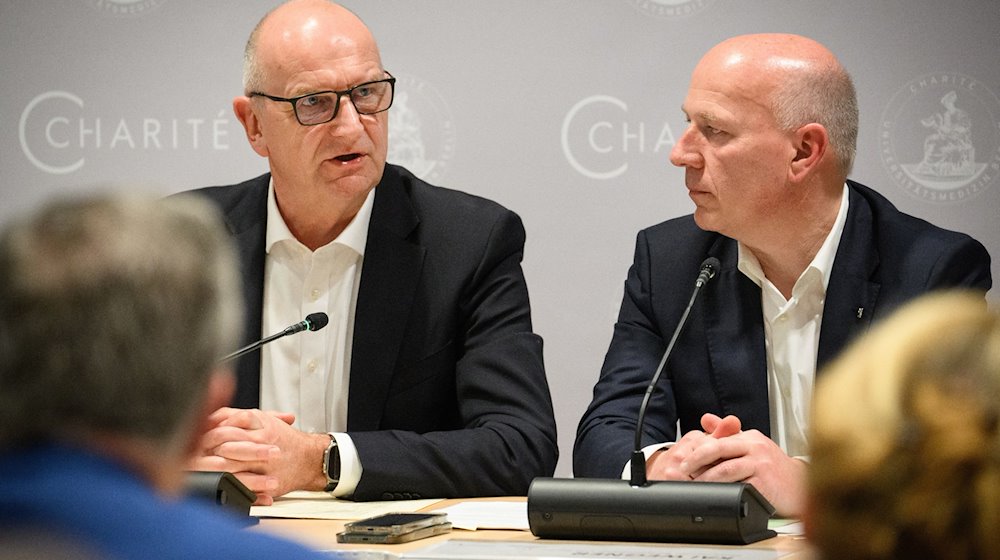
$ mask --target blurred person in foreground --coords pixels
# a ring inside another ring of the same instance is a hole
[[[808,469],[806,533],[825,558],[839,560],[868,559],[1000,559],[1000,315],[987,309],[978,294],[954,293],[929,296],[909,304],[855,343],[827,369],[817,385],[810,429],[811,460]]]
[[[648,479],[752,483],[785,516],[799,515],[802,505],[809,405],[815,373],[854,337],[904,302],[929,291],[956,286],[987,290],[991,287],[990,258],[982,244],[967,235],[949,231],[903,213],[874,190],[850,179],[858,128],[857,100],[852,80],[834,54],[813,39],[790,34],[756,34],[730,38],[711,48],[695,67],[682,109],[690,123],[671,151],[670,162],[685,169],[685,181],[695,212],[640,231],[619,316],[591,404],[579,424],[574,451],[575,476],[618,477],[627,472],[640,402],[691,294],[702,260],[715,256],[722,265],[695,303],[649,406],[643,433]]]
[[[178,198],[167,201],[102,195],[50,203],[32,216],[10,222],[0,238],[0,534],[24,537],[3,551],[29,550],[48,556],[136,559],[155,558],[316,558],[320,556],[294,544],[242,529],[237,520],[213,505],[183,498],[184,471],[208,422],[209,414],[231,398],[234,385],[232,372],[216,364],[233,346],[242,320],[234,253],[216,211],[202,200]],[[37,543],[23,540],[44,535]]]
[[[325,0],[292,0],[267,14],[249,36],[244,60],[244,93],[232,102],[253,151],[267,159],[270,172],[239,184],[197,190],[221,208],[240,253],[247,315],[243,344],[277,333],[311,313],[326,312],[331,321],[323,331],[284,338],[242,358],[236,366],[238,388],[232,407],[218,410],[193,468],[232,472],[258,494],[261,505],[292,490],[324,491],[356,501],[525,494],[533,477],[552,475],[558,454],[554,416],[543,363],[541,338],[533,332],[528,294],[521,264],[526,233],[518,215],[489,200],[428,184],[401,167],[387,164],[388,126],[396,79],[383,66],[375,39],[363,22],[347,9]]]

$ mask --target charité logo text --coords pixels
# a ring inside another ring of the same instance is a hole
[[[159,117],[147,115],[115,115],[91,113],[85,100],[71,92],[53,90],[36,95],[24,108],[19,119],[18,135],[23,154],[38,169],[51,174],[69,174],[83,168],[89,157],[98,157],[106,152],[185,150],[228,150],[231,131],[238,126],[227,109],[218,110],[214,115],[183,117]]]

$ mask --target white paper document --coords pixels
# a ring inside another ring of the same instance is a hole
[[[448,519],[454,528],[467,530],[492,529],[529,530],[526,501],[468,501],[434,511],[447,513]]]
[[[660,544],[588,543],[519,542],[476,540],[457,540],[453,539],[400,555],[403,560],[518,560],[529,558],[552,560],[608,559],[623,560],[774,560],[788,553],[771,550],[743,548],[710,548],[701,546]]]
[[[798,536],[804,536],[804,527],[803,523],[794,519],[776,518],[769,519],[768,528],[774,530],[779,534]]]
[[[296,491],[275,499],[274,505],[268,506],[251,506],[249,514],[256,517],[311,519],[357,520],[387,513],[407,513],[416,511],[441,501],[436,499],[381,501],[367,502],[356,502],[338,499],[325,492],[316,492]]]

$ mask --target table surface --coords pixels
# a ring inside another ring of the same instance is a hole
[[[447,534],[395,545],[345,544],[337,543],[336,534],[341,531],[347,520],[329,520],[261,518],[259,523],[253,530],[262,531],[288,538],[319,550],[379,550],[399,554],[451,539],[500,540],[510,542],[544,542],[528,531],[510,530],[480,530],[474,531],[454,530]],[[631,546],[674,546],[687,548],[752,549],[773,550],[782,553],[781,559],[810,560],[816,558],[802,536],[779,535],[773,538],[742,546],[708,545],[698,544],[626,543]],[[429,510],[447,507],[470,500],[454,499],[439,502],[425,509]],[[525,500],[524,496],[507,498],[476,498],[477,501],[502,501]]]

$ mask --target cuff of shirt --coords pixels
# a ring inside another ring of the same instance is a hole
[[[652,454],[659,450],[671,447],[675,442],[666,442],[649,445],[642,449],[646,461],[648,461]],[[622,472],[621,478],[625,480],[631,479],[631,459],[625,465]]]
[[[341,469],[339,481],[337,485],[331,493],[335,497],[339,498],[347,496],[351,496],[354,492],[359,482],[363,471],[359,456],[356,447],[348,434],[344,433],[332,433],[328,434],[336,440],[341,463]]]

